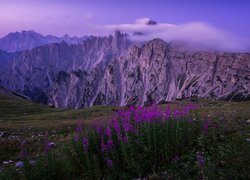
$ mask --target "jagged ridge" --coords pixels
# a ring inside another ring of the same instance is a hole
[[[87,40],[81,45],[68,45],[65,43],[48,45],[36,48],[32,50],[21,53],[18,59],[0,69],[1,76],[0,81],[0,85],[21,92],[39,102],[48,103],[57,107],[72,108],[79,108],[97,105],[146,105],[154,102],[158,103],[191,96],[197,96],[216,99],[237,100],[249,99],[250,61],[250,53],[230,53],[198,51],[194,52],[190,51],[179,50],[164,41],[160,39],[155,39],[141,46],[133,46],[132,42],[128,40],[127,36],[116,31],[116,35],[102,38],[93,37]]]

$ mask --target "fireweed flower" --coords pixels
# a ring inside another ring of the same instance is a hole
[[[118,117],[123,120],[129,120],[131,117],[131,112],[129,111],[119,111],[118,113]]]
[[[111,148],[113,144],[113,141],[110,137],[107,142],[107,148],[110,149]]]
[[[109,167],[112,167],[113,165],[113,161],[111,159],[107,159],[106,161],[106,165]]]
[[[134,113],[136,109],[135,108],[134,106],[130,106],[129,111],[132,113]]]
[[[119,141],[122,141],[122,135],[119,123],[117,119],[116,118],[112,120],[112,127],[114,127],[115,131]]]
[[[102,140],[101,142],[101,153],[105,153],[108,149],[108,147]]]
[[[107,127],[106,129],[106,133],[107,137],[111,137],[112,135],[112,131],[110,127]]]
[[[203,154],[199,152],[196,154],[196,156],[197,162],[199,167],[202,168],[204,168],[205,164],[205,158]]]
[[[107,143],[105,143],[103,138],[102,136],[101,143],[101,152],[104,153],[108,151],[112,148],[113,144],[113,140],[110,138],[108,138]]]
[[[134,121],[138,124],[142,122],[141,114],[137,111],[136,111],[134,115]]]
[[[81,135],[83,131],[83,127],[82,123],[78,123],[77,127],[75,129],[74,136],[74,140],[75,142],[79,141]]]
[[[187,115],[187,112],[183,110],[176,110],[172,112],[172,116],[175,118],[178,118],[183,117]]]
[[[120,132],[120,127],[119,123],[117,119],[113,119],[112,124],[116,131],[116,132]]]
[[[172,113],[173,118],[179,118],[180,116],[180,114],[178,110],[176,110],[173,112]]]
[[[102,135],[103,131],[103,127],[99,126],[96,128],[96,130],[99,135]]]
[[[125,133],[132,132],[134,128],[133,129],[133,125],[129,122],[127,122],[123,121],[122,127]]]

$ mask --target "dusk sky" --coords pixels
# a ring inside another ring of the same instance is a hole
[[[0,0],[0,38],[10,32],[25,30],[33,30],[45,35],[49,34],[61,36],[65,34],[81,36],[89,34],[100,35],[109,33],[110,27],[116,28],[125,27],[119,25],[124,24],[133,25],[137,19],[144,18],[150,18],[164,25],[169,24],[178,26],[178,30],[195,34],[199,31],[204,34],[209,29],[210,34],[214,34],[218,35],[217,30],[224,32],[245,40],[250,38],[250,1],[246,0],[175,0],[171,1],[165,0],[112,0]],[[198,26],[192,26],[192,23],[198,23]],[[163,30],[159,31],[162,35]],[[188,28],[185,27],[188,23]],[[224,39],[229,38],[224,36]]]

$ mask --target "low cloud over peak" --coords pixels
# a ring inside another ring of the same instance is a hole
[[[175,40],[185,41],[194,47],[201,48],[218,50],[229,51],[250,51],[250,43],[243,38],[239,37],[235,35],[219,29],[213,26],[203,22],[191,22],[182,24],[178,24],[158,23],[155,21],[147,18],[136,19],[135,23],[130,24],[126,24],[108,25],[106,27],[108,31],[120,30],[120,31],[125,32],[131,35],[132,39],[138,41],[146,41],[150,40],[154,38],[159,38],[163,39],[168,42]]]

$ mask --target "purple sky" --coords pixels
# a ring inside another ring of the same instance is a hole
[[[11,31],[30,30],[34,30],[46,34],[62,35],[66,33],[72,35],[81,35],[95,33],[100,33],[97,31],[101,31],[103,25],[129,23],[133,23],[136,19],[146,17],[151,18],[159,22],[178,24],[193,22],[204,22],[212,25],[220,29],[245,37],[250,37],[250,0],[244,0],[174,0],[172,1],[164,0],[93,0],[0,0],[0,37]]]

